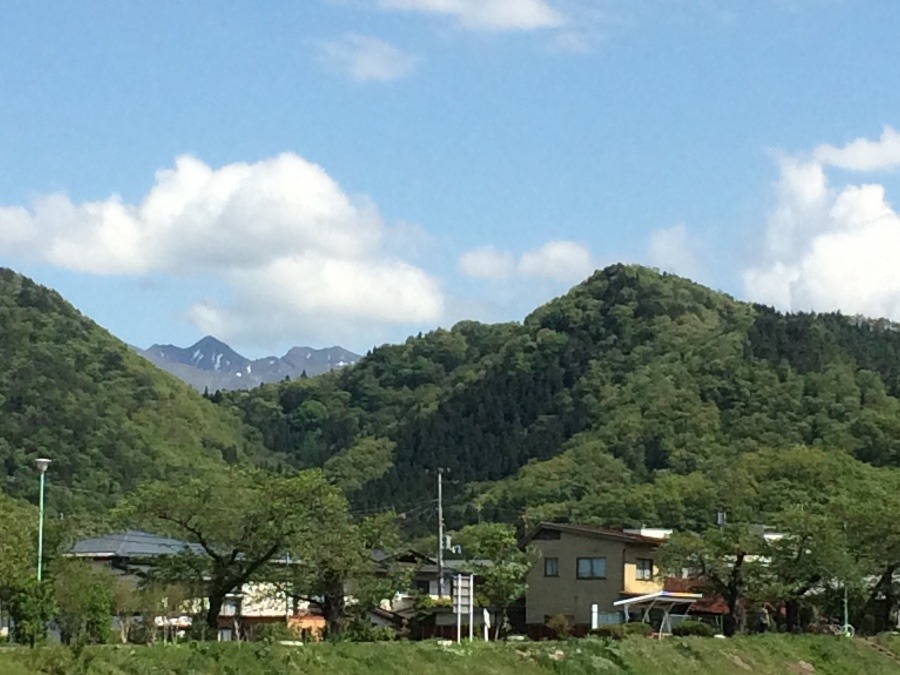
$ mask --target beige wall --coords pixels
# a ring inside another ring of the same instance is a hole
[[[623,592],[630,595],[640,595],[652,593],[663,589],[663,585],[659,570],[655,563],[655,550],[648,547],[636,547],[628,544],[625,549],[625,563]],[[637,579],[637,562],[639,558],[654,560],[652,575],[652,579],[648,581]]]
[[[636,580],[636,558],[654,558],[655,546],[637,545],[578,534],[561,532],[559,540],[533,540],[530,544],[541,555],[527,577],[528,589],[526,597],[526,622],[531,625],[544,624],[547,616],[562,614],[571,616],[576,624],[589,625],[591,620],[591,604],[598,604],[600,613],[615,612],[612,602],[621,599],[623,593],[644,594],[662,588],[657,582],[640,582]],[[577,579],[576,562],[579,557],[606,557],[606,579]],[[544,558],[555,557],[559,559],[559,577],[544,577]]]

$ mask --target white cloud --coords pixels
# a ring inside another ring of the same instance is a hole
[[[518,273],[524,276],[551,279],[558,281],[581,281],[594,270],[590,252],[585,246],[574,242],[557,240],[549,242],[538,249],[523,253],[518,262]]]
[[[688,278],[697,279],[700,269],[698,262],[698,246],[691,238],[685,224],[677,224],[667,228],[658,229],[651,233],[649,244],[649,253],[651,264],[659,268]]]
[[[281,337],[303,331],[328,340],[351,339],[355,342],[371,330],[371,325],[390,323],[413,325],[432,324],[443,314],[443,296],[438,283],[422,270],[404,262],[330,258],[310,253],[278,258],[259,268],[230,270],[225,277],[233,290],[233,303],[225,308],[209,303],[196,303],[190,311],[194,322],[205,334],[228,335],[231,339],[276,342]]]
[[[527,31],[561,27],[565,22],[565,17],[545,0],[379,0],[378,5],[385,10],[408,11],[446,16],[454,19],[464,28],[472,30],[497,31]]]
[[[547,243],[537,249],[522,253],[517,261],[511,252],[497,250],[492,247],[484,247],[471,250],[461,256],[458,263],[459,269],[468,276],[476,278],[495,279],[506,279],[514,277],[525,277],[545,279],[562,282],[575,282],[586,278],[594,269],[591,253],[586,247],[579,243],[562,240],[555,240]]]
[[[511,253],[497,250],[492,247],[482,247],[463,253],[458,262],[459,269],[466,275],[474,278],[491,279],[502,279],[509,278],[515,272],[515,262]]]
[[[417,58],[382,40],[372,37],[355,34],[347,34],[338,40],[325,42],[319,45],[321,60],[329,66],[360,82],[375,81],[382,82],[401,79],[411,74],[417,63]]]
[[[758,264],[745,270],[743,275],[746,292],[750,297],[786,310],[839,311],[900,320],[900,268],[895,259],[900,247],[900,218],[887,200],[884,186],[877,184],[846,185],[834,187],[830,184],[826,169],[831,166],[857,171],[880,170],[900,162],[896,149],[897,135],[887,127],[878,141],[859,139],[841,148],[821,146],[814,151],[812,161],[789,157],[781,158],[778,188],[779,204],[768,220],[763,256]]]
[[[878,140],[859,138],[840,148],[830,145],[822,145],[815,149],[813,155],[815,159],[819,163],[853,171],[874,171],[890,169],[900,165],[900,134],[889,126],[885,126],[881,136]]]
[[[321,167],[289,153],[253,164],[237,163],[214,169],[189,155],[177,159],[175,167],[157,172],[155,184],[139,204],[126,204],[118,197],[77,204],[60,194],[38,198],[28,207],[0,207],[0,245],[6,253],[16,253],[76,271],[94,274],[139,276],[154,273],[204,276],[231,289],[234,300],[230,306],[196,305],[192,314],[199,326],[226,340],[235,337],[269,339],[275,326],[286,340],[296,333],[307,334],[312,323],[327,331],[329,325],[365,322],[358,334],[378,325],[435,323],[442,316],[443,294],[437,282],[420,269],[398,258],[396,250],[386,251],[385,242],[391,238],[372,204],[351,200]]]

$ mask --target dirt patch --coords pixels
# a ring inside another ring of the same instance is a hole
[[[790,665],[789,668],[790,672],[799,675],[807,675],[815,673],[815,667],[811,664],[807,662],[803,661],[798,662]]]

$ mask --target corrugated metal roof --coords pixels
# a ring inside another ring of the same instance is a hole
[[[129,531],[121,533],[116,533],[80,540],[72,548],[70,553],[76,557],[97,558],[117,557],[122,558],[149,558],[167,555],[175,555],[187,551],[202,554],[204,550],[197,544],[186,542],[141,531]]]

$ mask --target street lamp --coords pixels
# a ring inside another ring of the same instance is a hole
[[[44,506],[45,475],[51,460],[44,458],[38,458],[36,462],[40,475],[39,515],[39,529],[38,548],[37,571],[37,579],[39,583],[42,579],[43,536]]]

